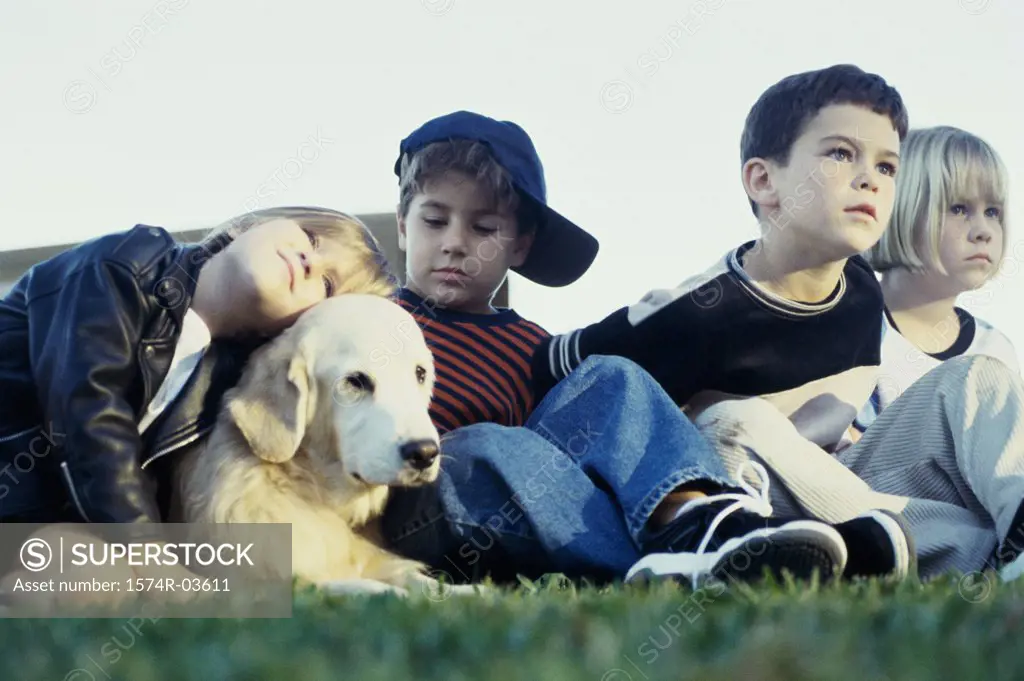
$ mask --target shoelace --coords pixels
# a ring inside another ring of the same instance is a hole
[[[715,531],[722,521],[735,511],[742,509],[749,510],[767,518],[771,516],[773,512],[769,494],[769,475],[763,464],[750,460],[746,460],[737,467],[736,476],[739,481],[739,487],[748,494],[731,493],[719,495],[715,495],[716,499],[732,499],[736,501],[721,511],[711,523],[697,551],[698,556],[704,553]],[[743,478],[747,465],[757,474],[761,481],[761,489],[757,490]]]

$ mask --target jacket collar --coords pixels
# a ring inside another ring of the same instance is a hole
[[[216,422],[226,392],[237,385],[250,356],[259,345],[257,341],[216,340],[212,343],[178,396],[150,428],[144,436],[146,457],[142,463],[143,469],[154,461],[195,442],[209,434]]]

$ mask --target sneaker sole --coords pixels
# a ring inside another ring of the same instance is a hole
[[[999,572],[1000,579],[1004,582],[1010,582],[1019,579],[1024,573],[1024,555],[1021,555],[1000,569]]]
[[[899,581],[905,580],[909,577],[917,578],[917,562],[916,547],[908,526],[897,514],[881,509],[876,509],[864,513],[859,517],[871,517],[885,530],[891,541],[896,557],[897,564],[894,570],[888,575]]]
[[[831,527],[816,521],[798,520],[777,528],[765,528],[728,541],[718,551],[699,555],[692,553],[658,553],[645,556],[631,568],[625,579],[626,583],[643,583],[667,580],[687,580],[695,589],[711,578],[726,581],[753,583],[763,580],[766,569],[776,580],[781,581],[786,573],[798,580],[810,580],[816,572],[825,580],[842,574],[847,560],[846,547],[839,533]]]

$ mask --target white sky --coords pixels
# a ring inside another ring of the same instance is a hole
[[[1011,171],[1011,212],[1021,216],[1024,147],[1019,105],[1024,44],[1024,4],[1018,0],[704,0],[616,2],[605,0],[522,0],[504,3],[475,0],[387,0],[382,2],[233,0],[50,0],[41,3],[5,2],[0,7],[0,146],[3,159],[0,201],[7,218],[0,232],[0,250],[80,240],[143,222],[180,230],[210,225],[252,207],[258,186],[267,194],[259,205],[315,203],[357,213],[391,211],[398,196],[392,167],[400,138],[430,117],[464,108],[518,122],[531,134],[545,163],[551,204],[597,236],[603,247],[589,274],[567,289],[545,289],[512,275],[511,300],[520,313],[557,332],[588,323],[656,288],[674,286],[758,232],[739,182],[739,138],[746,112],[764,88],[791,73],[847,61],[881,74],[902,92],[914,127],[951,123],[989,139],[1005,159]],[[1024,290],[1024,238],[1011,233],[1008,272],[965,305],[1003,330],[1024,349],[1024,316],[1017,298]],[[301,146],[319,137],[321,147]]]

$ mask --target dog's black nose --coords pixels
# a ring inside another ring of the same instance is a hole
[[[439,446],[434,440],[415,440],[404,443],[400,448],[401,457],[413,467],[419,470],[424,470],[430,467],[437,457],[439,453]]]

